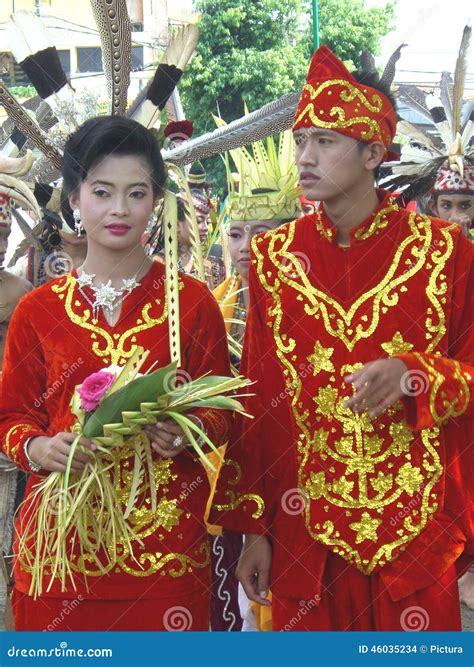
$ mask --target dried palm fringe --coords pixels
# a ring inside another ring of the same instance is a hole
[[[65,592],[70,584],[75,591],[78,568],[72,563],[68,554],[79,547],[79,562],[93,562],[100,574],[106,574],[117,561],[117,544],[123,544],[131,558],[141,567],[133,554],[132,539],[142,543],[127,521],[136,504],[141,487],[149,489],[152,511],[156,510],[156,490],[151,446],[147,438],[133,440],[134,464],[131,488],[125,510],[121,507],[116,495],[117,471],[111,447],[132,444],[132,440],[124,437],[140,434],[145,424],[155,424],[159,419],[170,418],[179,424],[203,463],[215,471],[215,467],[203,452],[201,445],[205,442],[222,460],[222,455],[207,435],[183,412],[201,407],[237,411],[245,414],[241,404],[235,399],[248,395],[243,393],[233,398],[221,395],[249,385],[250,381],[243,378],[218,378],[204,377],[190,383],[183,385],[160,397],[156,403],[143,403],[140,412],[123,413],[124,422],[109,429],[117,435],[117,441],[109,447],[99,445],[96,453],[79,474],[71,473],[71,463],[81,435],[77,436],[72,444],[65,473],[52,473],[41,483],[34,487],[33,497],[28,497],[28,505],[33,508],[20,537],[18,550],[20,565],[32,576],[29,594],[36,598],[43,593],[46,570],[51,571],[46,592],[50,591],[55,580],[61,581],[61,591]],[[107,560],[99,560],[98,551]],[[87,577],[83,574],[85,585],[88,590]]]

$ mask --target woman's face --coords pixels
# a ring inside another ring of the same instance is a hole
[[[436,204],[438,217],[445,220],[455,222],[469,222],[470,227],[474,221],[474,195],[470,194],[438,194]]]
[[[69,197],[71,208],[79,208],[82,224],[85,229],[89,246],[93,244],[120,251],[140,245],[142,236],[151,217],[155,202],[149,165],[143,158],[129,155],[112,155],[102,159],[92,167],[77,192]]]
[[[266,232],[279,226],[283,222],[280,220],[256,220],[254,221],[232,221],[228,232],[229,236],[229,251],[233,266],[244,280],[248,280],[248,276],[250,265],[250,246],[252,237],[257,234]]]
[[[178,242],[180,246],[188,247],[192,245],[191,234],[191,223],[187,220],[180,220],[178,226]],[[209,228],[209,214],[204,214],[196,211],[196,219],[199,232],[199,237],[200,243],[204,245],[207,239]]]

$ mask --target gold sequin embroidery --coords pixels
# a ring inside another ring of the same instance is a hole
[[[82,313],[73,310],[77,306],[74,294],[77,280],[70,274],[66,274],[63,283],[58,283],[52,286],[52,291],[58,294],[59,298],[64,300],[65,311],[72,323],[91,332],[91,337],[95,339],[91,347],[93,353],[103,359],[105,363],[122,365],[134,352],[136,345],[132,339],[136,334],[165,322],[168,315],[168,309],[165,296],[163,299],[164,303],[161,314],[157,317],[150,317],[150,310],[161,304],[161,300],[157,299],[144,305],[135,326],[121,334],[117,339],[105,329],[93,323],[90,308],[84,307]]]

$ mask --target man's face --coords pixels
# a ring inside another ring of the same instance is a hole
[[[295,130],[294,137],[296,146],[295,157],[299,173],[302,192],[305,198],[312,200],[329,201],[348,195],[367,175],[367,154],[368,146],[360,148],[356,140],[336,132],[318,128]]]
[[[470,227],[474,224],[474,194],[440,194],[437,198],[437,216],[445,220],[460,223],[464,222]]]
[[[5,224],[0,224],[0,268],[5,268],[3,267],[8,246],[8,239],[10,235],[11,229],[11,225]]]

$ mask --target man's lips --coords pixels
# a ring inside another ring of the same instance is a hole
[[[321,177],[319,177],[314,174],[310,172],[302,172],[300,176],[300,182],[304,183],[315,182],[319,181]]]

